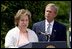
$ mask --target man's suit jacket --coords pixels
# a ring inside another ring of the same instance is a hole
[[[50,39],[50,41],[66,41],[66,27],[62,24],[61,24],[56,21],[54,21],[52,32]],[[41,32],[45,33],[45,21],[40,21],[42,22],[38,22],[34,24],[32,29],[35,31],[38,36],[40,42],[41,41],[46,41],[46,36],[42,34],[41,33]]]

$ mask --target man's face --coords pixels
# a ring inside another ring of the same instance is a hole
[[[45,17],[50,23],[53,19],[54,21],[54,19],[56,16],[55,9],[53,7],[47,6],[45,9]]]

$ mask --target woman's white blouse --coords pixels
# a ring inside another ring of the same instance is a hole
[[[18,48],[19,44],[18,46],[18,42],[20,35],[19,33],[20,31],[18,27],[16,27],[12,29],[8,31],[8,32],[5,38],[5,48]],[[29,41],[24,43],[23,45],[25,45],[31,42],[38,42],[38,38],[34,31],[33,31],[29,29],[27,29],[28,33],[28,35],[29,39],[28,37]]]

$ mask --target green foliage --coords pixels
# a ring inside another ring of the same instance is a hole
[[[32,21],[29,26],[29,28],[32,28],[33,23],[43,20],[44,20],[44,12],[45,6],[49,3],[54,3],[59,7],[58,14],[56,18],[56,20],[66,25],[68,29],[69,25],[69,12],[71,8],[71,1],[2,1],[1,4],[1,48],[4,48],[5,37],[8,31],[9,30],[14,27],[14,17],[17,11],[20,9],[25,8],[23,9],[28,9],[32,14]]]

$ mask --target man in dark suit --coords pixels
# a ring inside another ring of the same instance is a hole
[[[55,16],[56,17],[58,9],[57,8],[55,4],[51,3],[47,5],[45,9],[45,20],[44,20],[40,22],[38,22],[34,24],[32,29],[35,31],[38,36],[40,42],[41,41],[47,41],[48,40],[46,36],[46,33],[48,35],[49,33],[50,37],[50,41],[66,41],[66,27],[62,24],[54,20]],[[50,29],[49,27],[50,31],[49,29],[50,32],[47,32],[48,29],[47,28],[49,25],[50,23]]]

